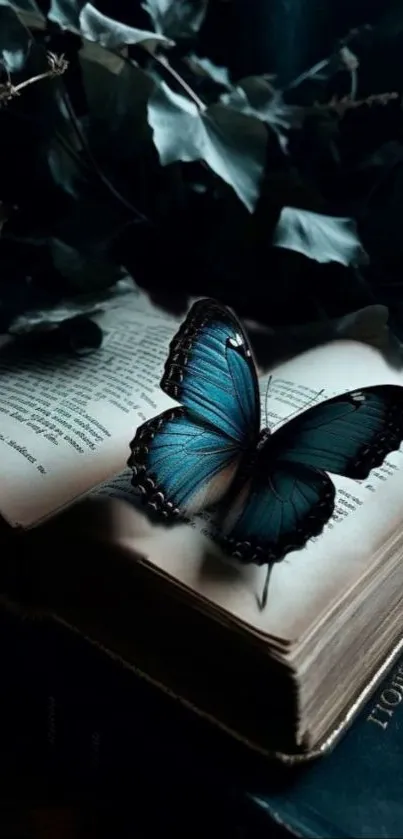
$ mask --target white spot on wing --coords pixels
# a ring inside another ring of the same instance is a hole
[[[230,337],[228,342],[231,346],[236,347],[241,347],[244,345],[244,341],[241,335],[237,333],[234,337]]]
[[[350,394],[352,401],[358,404],[360,404],[365,403],[366,399],[366,395],[360,391],[356,391]]]

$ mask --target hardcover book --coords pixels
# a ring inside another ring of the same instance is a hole
[[[402,779],[401,755],[402,751],[403,678],[403,663],[400,659],[363,709],[352,727],[334,751],[323,759],[293,773],[275,790],[266,783],[263,775],[254,793],[247,793],[268,822],[282,825],[293,835],[322,839],[334,837],[356,837],[360,839],[382,836],[386,839],[398,839],[403,832]]]
[[[117,808],[127,831],[145,827],[147,834],[191,825],[195,835],[205,836],[213,829],[248,837],[295,835],[305,837],[351,837],[396,839],[402,835],[401,768],[403,693],[403,657],[394,665],[338,746],[321,760],[289,768],[259,760],[196,717],[170,702],[158,691],[72,631],[49,620],[22,620],[0,609],[0,660],[2,668],[0,691],[0,732],[2,747],[0,774],[4,801],[17,788],[20,800],[24,781],[31,800],[52,792],[54,800],[68,789],[69,800],[90,796],[118,802],[109,815],[116,831]]]
[[[329,748],[399,653],[401,640],[403,510],[401,502],[403,485],[402,453],[395,451],[363,481],[331,476],[337,490],[335,511],[321,536],[310,540],[303,550],[294,551],[273,568],[266,609],[259,602],[266,570],[226,559],[210,540],[207,517],[169,527],[145,517],[131,484],[131,472],[125,465],[136,426],[177,403],[158,388],[169,343],[179,326],[175,320],[136,304],[113,308],[104,319],[105,343],[97,354],[86,358],[20,358],[12,354],[1,357],[0,403],[1,513],[14,530],[14,539],[3,533],[11,548],[3,552],[1,583],[18,600],[28,597],[114,654],[187,706],[264,753],[300,760]],[[274,368],[260,379],[263,424],[277,427],[316,400],[372,385],[403,384],[403,377],[375,348],[350,339],[320,346]],[[89,495],[93,505],[74,503]]]

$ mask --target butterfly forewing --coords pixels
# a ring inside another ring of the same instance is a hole
[[[365,479],[372,468],[380,465],[389,453],[399,448],[403,437],[403,388],[393,385],[384,385],[366,388],[341,395],[321,403],[297,416],[272,436],[272,444],[281,462],[300,463],[355,479]]]
[[[249,343],[242,326],[228,309],[211,300],[205,300],[195,303],[178,333],[172,341],[161,384],[162,389],[201,420],[237,442],[242,447],[257,441],[260,425],[260,401],[257,375]]]
[[[215,503],[224,496],[231,485],[241,460],[256,446],[259,434],[260,406],[257,375],[247,339],[242,327],[230,311],[211,300],[195,303],[172,342],[161,385],[163,390],[182,404],[181,408],[166,412],[140,427],[131,445],[132,454],[129,463],[133,470],[133,484],[141,489],[147,502],[167,515],[177,512],[188,515],[198,512]]]

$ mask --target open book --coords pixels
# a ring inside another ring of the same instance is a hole
[[[176,320],[135,302],[115,309],[104,318],[105,338],[101,351],[87,358],[0,358],[0,463],[0,513],[14,527],[31,528],[89,493],[115,496],[129,502],[127,513],[132,522],[130,538],[124,531],[114,533],[114,552],[126,555],[132,568],[124,593],[130,614],[125,616],[123,639],[120,613],[101,614],[98,621],[76,626],[200,712],[264,750],[306,754],[331,742],[335,732],[375,681],[376,675],[400,648],[403,589],[403,453],[395,452],[362,483],[332,476],[337,490],[336,509],[323,534],[273,567],[267,606],[262,611],[258,604],[266,569],[225,559],[209,538],[208,515],[192,523],[168,527],[145,518],[130,482],[130,470],[125,466],[137,424],[176,404],[158,388],[169,342],[179,326]],[[269,389],[267,376],[261,377],[262,423],[274,427],[311,403],[319,390],[323,399],[347,390],[383,383],[403,384],[403,374],[390,368],[378,350],[354,341],[337,341],[315,349],[274,368]]]

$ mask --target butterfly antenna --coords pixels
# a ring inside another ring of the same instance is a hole
[[[269,585],[272,571],[273,567],[273,563],[269,563],[267,566],[267,571],[261,599],[260,606],[261,612],[265,609],[267,602]]]
[[[296,415],[304,411],[321,396],[324,392],[324,388],[314,394],[307,402],[303,407],[299,407],[286,417],[285,419],[286,423]],[[284,421],[282,420],[274,425],[271,430],[273,431],[278,424],[280,424]]]
[[[272,375],[270,375],[267,384],[265,399],[265,424],[266,428],[269,428],[268,415],[268,409],[267,411],[268,405],[268,396],[270,385],[272,381]]]

